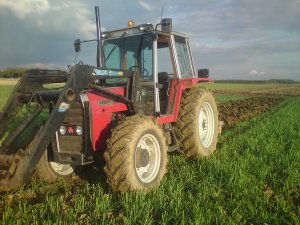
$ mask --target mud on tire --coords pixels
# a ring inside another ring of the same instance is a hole
[[[112,131],[111,137],[107,140],[107,148],[104,154],[104,158],[106,162],[104,170],[107,176],[107,181],[113,190],[123,192],[133,190],[139,190],[152,188],[158,186],[166,172],[167,158],[167,148],[166,139],[163,132],[157,123],[151,118],[144,116],[135,115],[127,118],[114,128]]]
[[[182,146],[183,151],[187,156],[195,159],[200,158],[206,157],[210,155],[215,151],[216,147],[218,132],[218,112],[214,97],[211,92],[204,88],[196,86],[190,89],[185,90],[182,97],[180,107],[179,113],[178,120],[175,124],[175,131],[176,135],[180,142]]]

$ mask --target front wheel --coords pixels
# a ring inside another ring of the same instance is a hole
[[[108,182],[114,190],[123,192],[125,191],[146,189],[155,187],[159,185],[166,171],[167,159],[167,148],[166,139],[162,130],[154,120],[148,117],[142,116],[134,116],[124,119],[116,128],[112,130],[111,138],[107,142],[107,149],[104,154],[106,165],[104,169],[106,173]]]
[[[65,164],[53,162],[48,161],[48,148],[42,156],[36,168],[36,176],[41,180],[47,182],[52,182],[58,179],[59,178],[64,178],[69,177],[75,174],[75,166],[73,166],[69,164]]]
[[[218,112],[216,104],[211,92],[206,89],[199,87],[194,87],[187,90],[183,93],[179,113],[178,120],[175,124],[177,137],[180,141],[184,152],[188,157],[195,158],[201,158],[206,157],[210,155],[215,151],[216,147],[217,140],[218,134]]]
[[[51,143],[49,146],[41,157],[39,161],[36,166],[35,173],[36,177],[41,180],[47,182],[53,182],[59,178],[64,178],[69,177],[75,174],[75,169],[78,166],[68,164],[64,164],[53,162],[50,161],[48,156],[50,151]],[[35,133],[34,137],[30,144],[29,149],[32,149],[35,145],[37,140],[40,135],[42,130],[42,126],[36,128],[34,133]]]

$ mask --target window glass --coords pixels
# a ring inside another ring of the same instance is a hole
[[[105,42],[104,47],[104,52],[107,53],[103,55],[105,55],[106,67],[114,69],[121,69],[121,57],[120,49],[119,45],[115,45],[114,43]]]
[[[109,40],[105,40],[103,46],[105,64],[107,68],[128,70],[137,71],[140,75],[143,80],[153,80],[152,65],[152,34],[148,34],[146,35],[139,35],[114,39]]]
[[[158,59],[158,73],[162,72],[166,72],[171,75],[172,74],[174,74],[173,68],[172,61],[170,53],[170,49],[167,41],[162,43],[158,43],[158,51],[157,55]]]
[[[193,77],[192,65],[191,65],[190,61],[188,48],[186,44],[186,42],[184,38],[175,37],[175,43],[177,54],[178,59],[180,68],[181,76],[184,77]]]

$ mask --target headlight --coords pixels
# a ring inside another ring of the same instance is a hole
[[[61,135],[65,135],[66,133],[66,127],[64,126],[60,126],[60,127],[59,131]]]
[[[78,135],[82,135],[83,134],[83,130],[81,126],[77,126],[76,129],[76,134]]]

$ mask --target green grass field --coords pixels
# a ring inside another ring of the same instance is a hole
[[[224,94],[215,94],[215,96],[217,103],[221,103],[223,102],[239,100],[244,99],[251,97],[251,95],[242,95],[234,94],[236,95]],[[0,110],[1,110],[7,99],[14,86],[10,85],[1,85],[0,83]],[[209,85],[205,85],[205,87],[209,88],[213,87],[214,88],[216,86]],[[50,88],[54,86],[53,85],[49,85],[46,87]],[[231,88],[231,86],[229,86],[227,87]],[[58,87],[56,84],[55,87]],[[214,84],[212,85],[217,85],[215,84]]]
[[[300,224],[300,218],[300,131],[300,97],[286,99],[279,105],[268,112],[245,122],[240,123],[234,128],[223,133],[218,144],[216,153],[206,160],[195,161],[187,159],[179,154],[171,154],[169,159],[168,172],[159,188],[147,192],[127,193],[121,194],[113,193],[105,182],[105,177],[101,169],[87,169],[89,181],[73,178],[66,180],[61,180],[53,184],[41,183],[35,180],[29,185],[17,191],[0,195],[0,214],[3,224]],[[5,90],[0,87],[1,94]]]
[[[13,90],[14,86],[10,85],[0,85],[0,111],[4,105],[6,101],[9,96],[10,92]]]
[[[218,103],[216,104],[223,103],[230,101],[244,100],[245,99],[251,98],[251,95],[245,95],[233,94],[235,95],[229,94],[214,94],[216,102]]]
[[[218,90],[220,89],[235,90],[254,89],[274,88],[279,87],[300,86],[298,85],[300,84],[284,84],[266,83],[201,83],[201,87],[202,86],[209,88]]]

